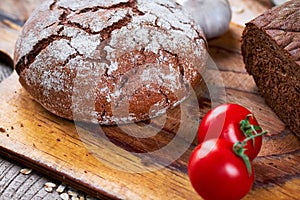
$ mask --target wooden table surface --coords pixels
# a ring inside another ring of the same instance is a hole
[[[13,199],[52,199],[60,199],[59,194],[57,191],[49,192],[45,191],[45,183],[50,182],[60,185],[61,181],[50,178],[44,170],[43,174],[34,170],[30,174],[26,175],[20,172],[20,170],[27,167],[21,162],[16,162],[8,156],[4,157],[0,157],[0,200]],[[232,6],[233,14],[232,20],[234,24],[230,27],[234,30],[237,25],[236,24],[244,25],[243,24],[272,6],[268,0],[229,0]],[[16,23],[20,22],[21,25],[26,20],[34,7],[34,5],[38,5],[41,0],[24,1],[21,5],[17,0],[2,0],[0,3],[0,11],[4,12],[14,19],[17,19]],[[275,193],[273,197],[277,196],[281,199],[299,199],[300,188],[299,178],[281,185],[280,181],[284,182],[285,180],[274,179],[277,176],[267,171],[265,175],[274,176],[269,179],[278,181],[278,183],[267,183],[272,186]],[[0,52],[0,81],[9,75],[11,70],[9,66],[11,64],[9,59]],[[246,199],[252,199],[255,195],[255,191],[264,189],[267,191],[260,192],[262,199],[268,199],[268,195],[269,195],[267,186],[263,184],[264,177],[260,176],[254,189]],[[285,173],[281,165],[283,161],[272,164],[275,158],[270,155],[261,159],[269,159],[269,166],[271,171],[275,169],[279,173]],[[9,27],[11,31],[19,31],[17,27],[6,22],[0,20],[0,29]],[[214,45],[220,43],[218,38],[209,42],[212,51],[218,51],[218,49],[213,49]],[[3,51],[11,56],[13,47],[6,45],[7,49]],[[295,167],[295,174],[290,174],[299,177],[299,167],[297,162]],[[241,83],[230,83],[233,88],[238,86],[245,87]],[[220,57],[218,57],[216,63],[227,63]],[[258,162],[256,167],[258,171],[263,169]],[[276,137],[282,137],[287,141],[289,137],[285,137],[284,134]],[[274,157],[280,150],[277,149],[274,153]],[[228,75],[230,76],[231,71],[227,71]],[[230,44],[225,48],[230,49]],[[290,178],[286,174],[285,179]],[[242,64],[240,61],[236,64]],[[263,151],[261,155],[265,155]],[[293,158],[285,158],[289,160]],[[86,193],[82,193],[83,195],[87,195]],[[273,196],[269,196],[270,200]],[[229,44],[224,43],[224,46]],[[293,195],[298,193],[298,196]],[[297,142],[296,146],[300,144]],[[216,56],[218,54],[214,52]],[[293,146],[291,143],[291,149]]]

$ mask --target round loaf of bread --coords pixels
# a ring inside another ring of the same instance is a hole
[[[14,58],[16,71],[19,75],[19,81],[32,97],[50,112],[67,119],[98,123],[108,125],[141,121],[157,116],[180,103],[188,97],[196,84],[202,80],[201,74],[204,70],[207,57],[206,42],[202,32],[182,10],[181,6],[171,0],[65,0],[46,0],[40,7],[35,10],[24,26],[16,45]]]

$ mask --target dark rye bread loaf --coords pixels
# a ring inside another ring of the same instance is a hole
[[[266,102],[293,132],[300,136],[300,0],[293,0],[267,11],[263,14],[247,24],[242,37],[242,52],[247,71],[253,76],[261,94],[265,99]]]
[[[19,75],[19,81],[32,97],[48,110],[53,113],[64,118],[110,125],[110,124],[136,122],[154,117],[179,104],[189,96],[192,88],[202,80],[201,74],[205,67],[206,55],[206,42],[202,32],[182,10],[180,6],[172,0],[88,0],[84,1],[72,0],[46,0],[32,15],[26,23],[16,44],[14,61],[16,70]]]

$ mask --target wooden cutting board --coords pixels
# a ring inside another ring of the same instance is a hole
[[[191,142],[187,138],[194,138],[198,123],[207,111],[211,108],[212,104],[209,94],[203,85],[196,88],[197,99],[191,98],[178,107],[170,111],[165,115],[146,123],[133,124],[120,127],[114,126],[101,127],[78,124],[57,117],[49,113],[33,100],[19,84],[17,74],[13,73],[10,77],[0,84],[0,152],[10,158],[24,163],[33,168],[65,182],[74,187],[104,199],[200,199],[191,186],[187,174],[187,162],[190,154],[197,142],[193,142],[176,161],[165,167],[164,164],[170,160],[169,155],[164,152],[140,158],[139,155],[157,151],[171,143],[176,138],[182,145],[172,149],[174,151]],[[225,87],[226,95],[226,102],[238,103],[250,109],[255,115],[263,128],[269,130],[271,136],[265,136],[261,154],[254,162],[256,176],[252,191],[244,199],[300,199],[300,142],[284,125],[264,102],[260,96],[252,79],[245,71],[240,50],[240,37],[243,29],[241,25],[232,23],[228,32],[223,37],[209,41],[210,53],[218,67]],[[17,28],[3,23],[0,27],[0,49],[8,55],[12,55],[14,43],[18,33]],[[158,133],[146,139],[133,137],[129,133],[137,133],[144,131],[156,130]],[[114,145],[116,149],[105,148],[105,145]],[[220,82],[216,81],[214,87],[220,87]]]

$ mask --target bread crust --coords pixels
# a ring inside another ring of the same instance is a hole
[[[37,101],[49,111],[64,118],[103,124],[107,125],[134,122],[148,119],[156,116],[177,105],[188,97],[193,87],[202,80],[201,74],[204,70],[207,57],[206,42],[202,32],[182,10],[180,6],[171,0],[162,1],[134,0],[97,0],[93,1],[63,0],[46,0],[31,16],[24,26],[21,34],[16,44],[14,60],[20,83],[33,97]]]
[[[260,93],[265,99],[266,103],[270,106],[283,122],[295,133],[300,137],[300,50],[300,1],[293,0],[267,11],[247,24],[242,36],[242,52],[247,71],[252,75],[259,89]]]

